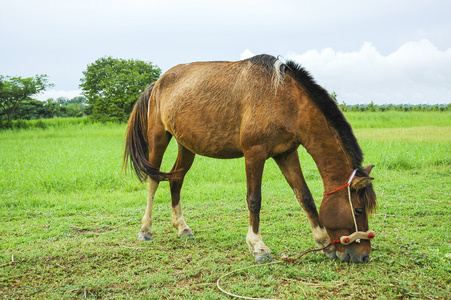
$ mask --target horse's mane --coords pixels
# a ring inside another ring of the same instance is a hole
[[[328,92],[314,81],[313,77],[300,65],[291,60],[286,63],[289,72],[297,82],[303,86],[310,97],[323,114],[332,127],[336,130],[345,149],[349,154],[352,157],[354,169],[360,169],[363,159],[363,154],[351,127],[336,103],[330,96]]]
[[[331,127],[335,129],[345,150],[350,156],[352,160],[353,168],[358,170],[356,175],[362,177],[369,176],[362,170],[363,154],[351,127],[335,101],[330,96],[326,90],[316,83],[312,76],[299,64],[291,60],[284,63],[272,56],[263,54],[255,56],[249,60],[253,66],[259,66],[274,76],[283,79],[284,76],[289,75],[299,83],[322,113]],[[376,197],[371,182],[368,186],[357,191],[357,197],[366,204],[366,208],[368,213],[375,209],[376,205]]]
[[[325,117],[329,123],[337,132],[343,146],[352,159],[354,169],[360,169],[363,159],[363,154],[350,125],[347,121],[336,103],[330,96],[326,90],[316,83],[312,76],[299,64],[291,60],[284,63],[276,63],[281,61],[272,56],[263,54],[255,56],[250,59],[251,64],[260,66],[266,71],[270,73],[280,73],[282,77],[287,74],[291,75],[304,89]]]

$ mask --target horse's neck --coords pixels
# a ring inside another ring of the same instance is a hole
[[[335,130],[331,128],[323,115],[318,115],[313,117],[310,121],[305,122],[301,128],[302,136],[302,145],[304,146],[315,162],[322,178],[325,191],[332,190],[346,183],[353,170],[353,164],[350,156],[345,150]]]

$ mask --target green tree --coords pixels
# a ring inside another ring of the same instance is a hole
[[[338,105],[339,105],[338,101],[337,97],[338,99],[338,96],[335,91],[331,93],[330,96],[336,103]]]
[[[92,118],[102,121],[113,120],[125,121],[131,112],[134,104],[139,96],[147,86],[158,79],[161,73],[161,69],[151,63],[138,60],[131,60],[117,59],[110,57],[105,57],[97,60],[84,71],[80,86],[83,90],[83,94],[87,99],[92,108]]]
[[[63,97],[58,97],[56,100],[56,101],[60,106],[64,106],[67,105],[69,100],[67,99],[69,98]]]
[[[36,95],[43,91],[48,87],[54,86],[48,83],[47,75],[37,75],[34,77],[24,78],[20,77],[0,76],[0,114],[5,114],[7,117],[7,128],[10,128],[11,124],[10,124],[12,115],[23,101],[34,95]]]
[[[77,96],[79,97],[72,98],[72,99],[67,101],[68,104],[87,104],[87,100],[86,98],[82,96]]]
[[[15,120],[19,119],[24,120],[36,119],[49,117],[50,115],[49,111],[45,107],[45,102],[29,98],[21,103],[19,107],[15,110],[11,117],[11,120]]]
[[[47,114],[50,118],[55,117],[60,117],[60,107],[59,103],[55,101],[51,98],[49,98],[45,103],[44,101],[44,106],[46,110]]]

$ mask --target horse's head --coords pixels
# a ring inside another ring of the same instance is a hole
[[[370,239],[374,237],[374,232],[369,232],[368,221],[368,217],[376,205],[376,197],[371,182],[373,178],[368,176],[373,166],[371,165],[353,173],[350,179],[349,184],[338,190],[325,194],[320,209],[320,221],[326,229],[331,241],[336,241],[332,247],[326,253],[329,257],[333,258],[337,257],[346,262],[360,263],[369,261],[371,248]]]

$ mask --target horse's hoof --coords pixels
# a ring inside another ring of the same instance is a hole
[[[264,254],[256,255],[255,257],[255,261],[258,263],[268,263],[273,262],[273,258],[271,254],[269,253],[262,253]]]
[[[152,238],[150,233],[144,233],[140,232],[138,238],[139,241],[151,241],[152,239]]]
[[[180,233],[179,234],[180,238],[187,238],[194,237],[194,234],[193,234],[191,229],[187,228],[186,228]]]

